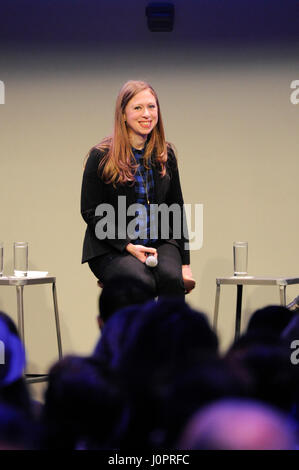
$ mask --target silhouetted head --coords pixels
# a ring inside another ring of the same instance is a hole
[[[122,394],[126,400],[131,420],[122,446],[126,447],[133,446],[150,448],[153,442],[158,440],[152,438],[152,434],[163,425],[163,409],[169,394],[169,389],[173,383],[186,368],[208,362],[218,354],[218,342],[216,334],[212,330],[205,315],[189,307],[183,299],[173,297],[169,298],[161,298],[157,301],[150,301],[143,305],[137,305],[125,308],[115,313],[106,323],[94,353],[94,358],[110,375],[117,382]]]
[[[114,439],[117,433],[116,426],[122,410],[121,405],[121,400],[115,387],[104,378],[99,369],[93,363],[92,359],[75,356],[66,356],[52,367],[49,372],[48,387],[45,394],[43,421],[46,430],[42,445],[47,448],[58,449],[74,449],[78,446],[94,446],[98,448],[108,448],[115,445]]]
[[[36,448],[36,444],[35,440],[36,436],[36,428],[32,421],[28,419],[28,415],[24,413],[20,410],[6,404],[0,403],[0,450],[31,450]]]
[[[19,334],[15,323],[11,317],[4,312],[2,311],[0,311],[0,321],[3,321],[7,326],[10,332],[16,336],[19,337]]]
[[[0,388],[11,384],[23,377],[23,373],[25,366],[25,351],[22,343],[19,337],[15,326],[13,322],[5,313],[1,312],[0,319]]]
[[[169,393],[167,399],[163,405],[163,413],[165,417],[165,442],[162,443],[168,448],[173,448],[184,426],[191,416],[201,408],[217,400],[227,397],[248,397],[251,390],[247,378],[240,374],[230,366],[228,362],[221,358],[217,358],[188,368],[177,376],[169,388]]]
[[[135,279],[134,283],[127,277],[120,275],[111,280],[107,280],[104,285],[101,293],[99,297],[99,326],[102,327],[111,316],[112,314],[121,309],[133,305],[139,305],[144,303],[153,297],[153,292],[148,285],[141,282]]]
[[[184,300],[176,297],[168,298],[164,297],[157,301],[150,301],[142,305],[136,305],[122,309],[115,313],[106,324],[101,337],[95,349],[94,356],[101,360],[111,368],[122,370],[125,366],[134,373],[135,367],[145,370],[156,370],[157,366],[161,367],[165,365],[170,369],[175,371],[177,367],[183,366],[186,362],[191,363],[201,360],[206,356],[218,353],[218,338],[211,328],[204,314],[191,308]]]
[[[297,312],[283,330],[281,334],[281,339],[288,344],[292,344],[290,343],[295,340],[299,341],[299,316]]]
[[[258,330],[253,330],[240,337],[232,346],[227,353],[226,357],[232,368],[244,375],[247,375],[251,385],[251,397],[270,404],[287,412],[291,411],[293,401],[296,394],[298,379],[298,374],[297,370],[290,361],[291,349],[287,344],[275,336],[266,334]]]
[[[284,329],[292,319],[295,313],[291,311],[285,307],[276,305],[271,305],[264,308],[256,310],[251,317],[248,324],[247,329],[247,333],[255,333],[271,335],[278,339]]]
[[[295,426],[281,413],[270,407],[254,401],[228,399],[219,401],[207,406],[194,415],[187,424],[179,442],[178,448],[187,450],[191,449],[220,450],[286,450],[295,449],[296,445],[295,432]]]
[[[25,367],[25,352],[23,344],[20,338],[14,321],[5,313],[0,310],[0,400],[1,402],[14,407],[26,413],[29,418],[32,414],[33,410],[28,387],[23,374]]]

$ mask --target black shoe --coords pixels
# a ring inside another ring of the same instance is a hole
[[[299,311],[299,296],[297,296],[293,301],[286,306],[286,308],[287,308],[292,311]]]

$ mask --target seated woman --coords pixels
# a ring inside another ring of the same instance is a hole
[[[87,225],[83,248],[82,263],[87,262],[100,283],[110,282],[120,274],[133,283],[138,279],[145,287],[144,300],[163,295],[183,296],[195,287],[195,282],[192,277],[183,199],[176,158],[172,145],[165,140],[162,118],[157,94],[148,83],[140,81],[128,81],[120,90],[116,104],[114,128],[112,136],[104,138],[97,146],[91,149],[85,163],[81,195],[81,214]],[[151,267],[146,264],[148,255],[155,257],[157,262],[156,267]],[[115,296],[118,287],[115,282]]]

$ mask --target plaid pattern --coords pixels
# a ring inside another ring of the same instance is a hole
[[[146,238],[143,239],[139,238],[131,241],[134,244],[148,245],[150,241],[153,242],[158,239],[150,239],[150,228],[152,223],[154,225],[154,216],[150,217],[150,206],[147,202],[146,187],[148,196],[150,202],[153,202],[154,192],[154,185],[153,172],[151,167],[148,171],[144,166],[143,158],[144,150],[139,150],[132,148],[136,161],[139,165],[138,169],[135,176],[135,181],[136,203],[141,204],[145,207],[146,211],[146,219],[145,221],[140,212],[136,213],[136,217],[140,215],[140,218],[138,218],[138,224],[136,227],[136,231],[139,230],[142,234],[146,226]],[[152,224],[152,229],[153,231],[154,226]]]

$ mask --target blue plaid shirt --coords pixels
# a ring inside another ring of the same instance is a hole
[[[139,230],[142,234],[144,230],[147,238],[137,238],[136,240],[132,240],[132,243],[135,244],[148,245],[150,241],[151,243],[158,239],[154,238],[150,239],[150,230],[151,226],[155,234],[154,220],[154,216],[150,217],[150,205],[148,204],[147,197],[148,197],[150,203],[153,203],[154,191],[154,182],[153,173],[151,165],[148,171],[144,166],[144,159],[143,161],[144,150],[139,150],[132,147],[132,148],[136,161],[139,165],[135,177],[136,184],[135,182],[136,203],[142,204],[146,211],[146,221],[143,216],[141,212],[136,213],[136,217],[138,217],[138,225],[136,225],[136,231]]]

